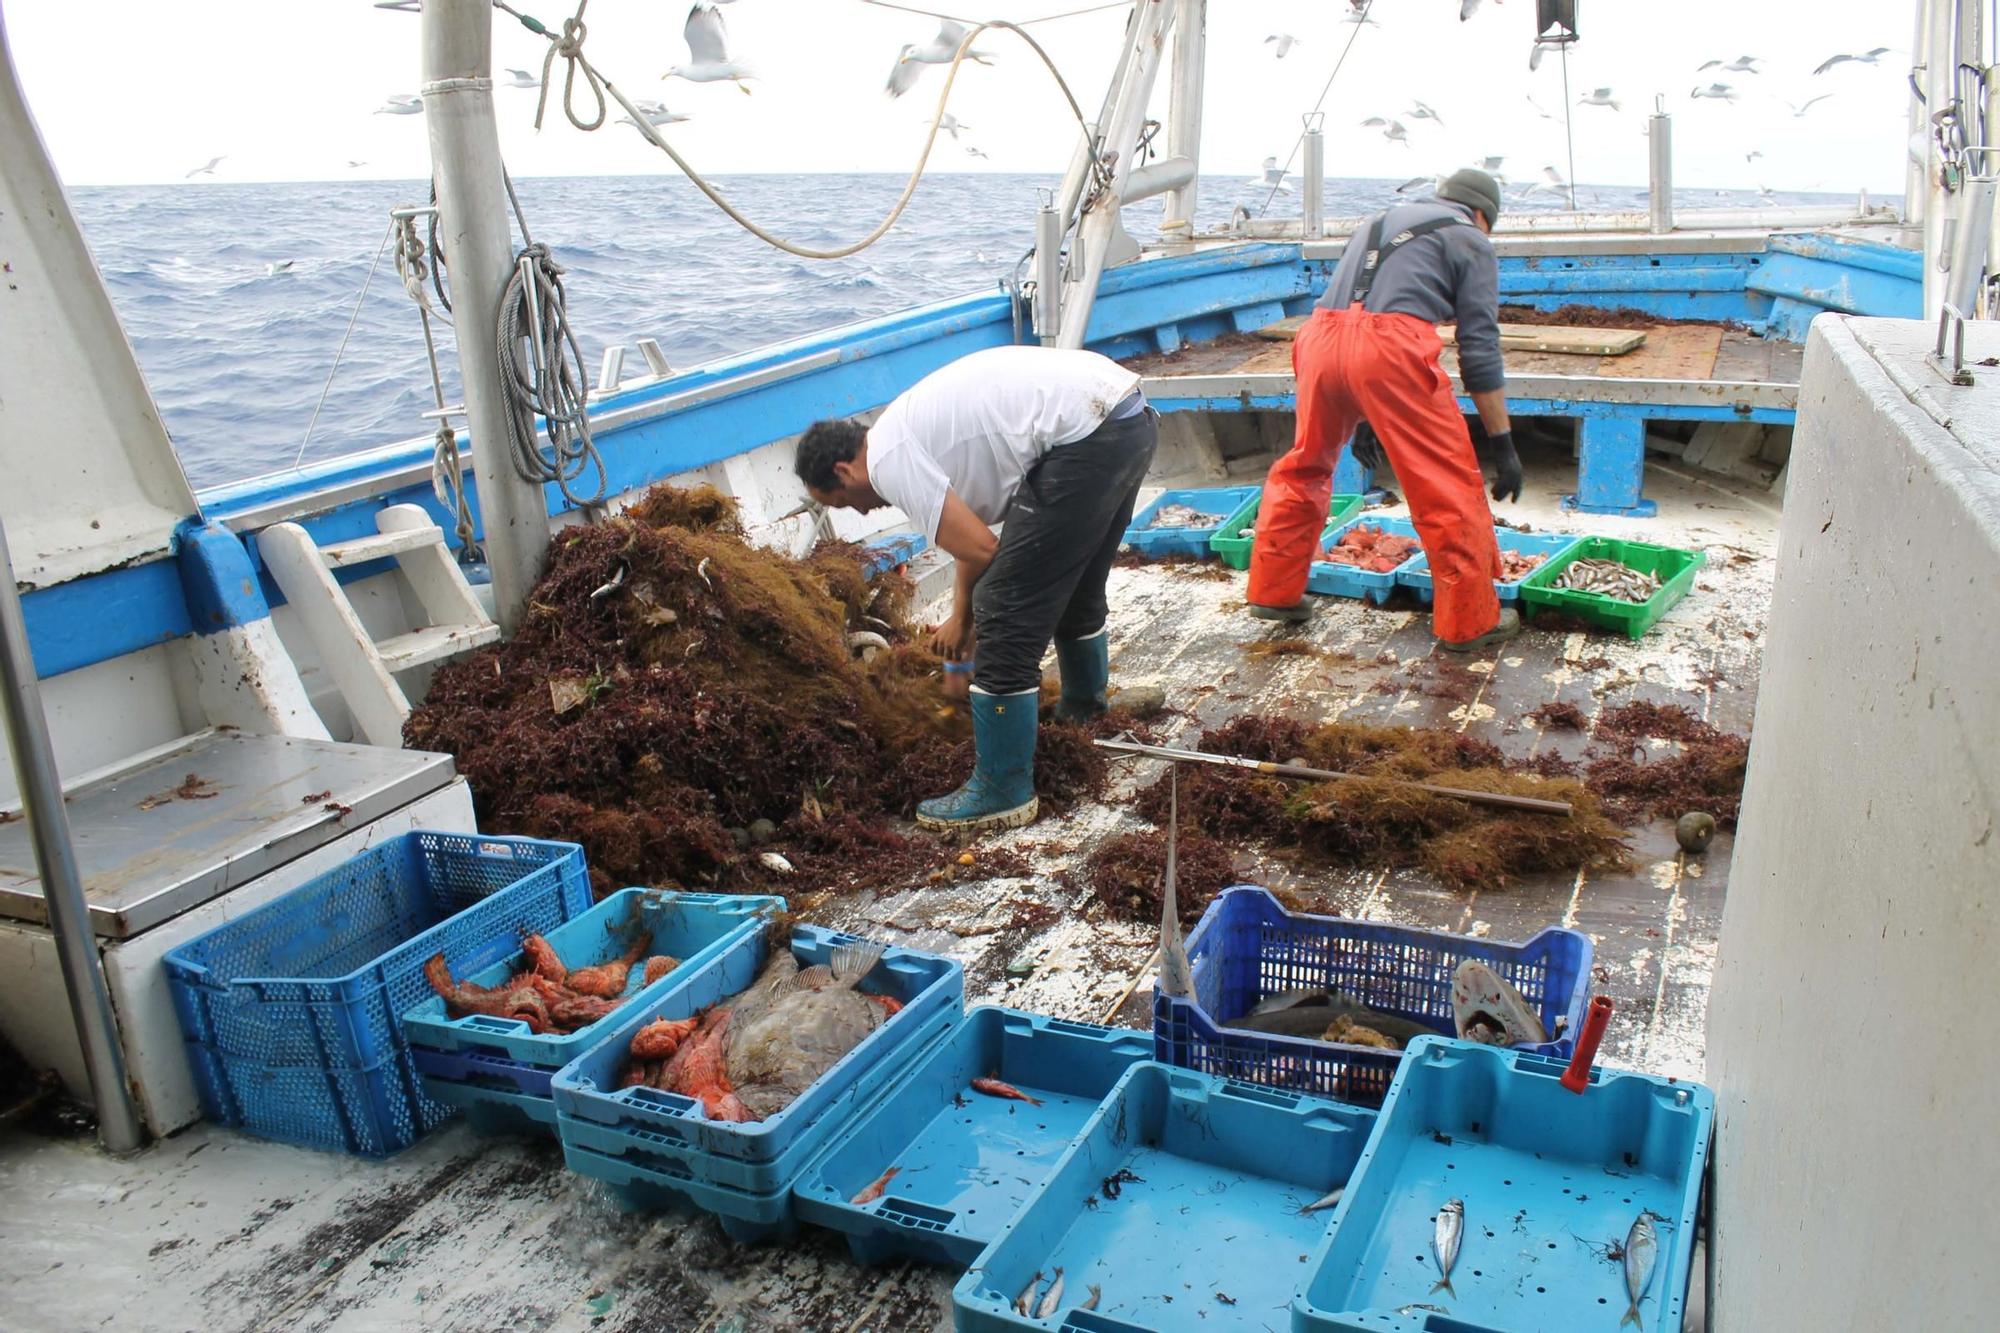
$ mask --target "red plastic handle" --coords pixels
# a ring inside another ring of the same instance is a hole
[[[1613,1001],[1609,996],[1599,995],[1592,998],[1583,1022],[1571,1063],[1560,1079],[1561,1085],[1573,1093],[1582,1094],[1589,1085],[1589,1072],[1606,1029],[1614,1007]]]

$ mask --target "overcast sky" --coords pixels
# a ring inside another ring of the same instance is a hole
[[[58,167],[71,184],[174,182],[218,154],[217,182],[422,176],[429,171],[423,117],[373,114],[389,95],[419,91],[419,18],[355,0],[0,0],[15,62]],[[1580,0],[1582,37],[1568,63],[1577,181],[1642,185],[1647,174],[1643,126],[1658,93],[1674,116],[1678,185],[1901,193],[1912,5],[1901,0]],[[666,130],[699,167],[713,172],[908,171],[943,80],[935,68],[901,101],[881,90],[899,44],[929,40],[934,22],[849,0],[741,0],[725,7],[736,55],[759,68],[754,95],[659,76],[686,55],[678,0],[594,0],[587,14],[591,55],[634,98],[655,98],[696,118]],[[1488,0],[1468,23],[1458,21],[1459,0],[1378,0],[1328,98],[1328,175],[1394,178],[1448,169],[1481,154],[1506,154],[1506,174],[1525,181],[1549,163],[1567,170],[1562,124],[1537,112],[1565,115],[1562,61],[1553,55],[1529,73],[1534,0]],[[1341,22],[1346,0],[1211,0],[1203,171],[1249,175],[1267,153],[1284,158],[1353,26]],[[995,31],[980,40],[996,63],[962,73],[950,106],[986,159],[942,140],[941,169],[1061,172],[1075,133],[1051,79],[1017,37]],[[501,138],[517,175],[639,174],[673,169],[627,125],[580,134],[555,114],[539,135],[532,127],[534,92],[501,90]],[[1065,19],[1033,29],[1093,115],[1122,32],[1123,10]],[[497,13],[496,65],[539,70],[545,43]],[[1087,6],[1093,0],[962,0],[969,15],[1021,19]],[[1357,121],[1406,112],[1415,98],[1430,104],[1444,122],[1411,121],[1411,147],[1389,143]],[[1850,64],[1813,76],[1828,55],[1896,47],[1877,67]],[[1696,72],[1704,59],[1763,56],[1760,74]],[[1691,88],[1722,78],[1740,101],[1689,100]],[[1587,90],[1607,85],[1623,109],[1574,105]],[[558,0],[523,0],[517,7],[559,26]],[[1264,38],[1282,31],[1302,40],[1282,61]],[[1799,118],[1785,105],[1832,93]]]

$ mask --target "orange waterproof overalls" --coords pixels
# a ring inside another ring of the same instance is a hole
[[[1255,605],[1287,607],[1301,600],[1330,502],[1333,471],[1358,422],[1365,418],[1375,430],[1407,498],[1434,580],[1433,632],[1441,639],[1462,643],[1496,627],[1500,609],[1494,582],[1500,575],[1499,553],[1484,484],[1468,430],[1440,361],[1442,345],[1433,324],[1410,315],[1367,312],[1358,301],[1343,310],[1317,309],[1293,341],[1293,365],[1297,383],[1295,444],[1269,471],[1259,512],[1249,576],[1248,600]]]

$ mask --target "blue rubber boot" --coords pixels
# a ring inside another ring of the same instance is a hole
[[[1057,637],[1054,644],[1060,673],[1061,693],[1055,716],[1064,721],[1085,722],[1098,718],[1106,712],[1109,677],[1108,634],[1101,629],[1097,634],[1081,639],[1065,640]]]
[[[1039,807],[1033,784],[1033,768],[1038,726],[1038,687],[1004,696],[987,693],[974,686],[970,695],[976,754],[975,773],[954,793],[919,803],[916,816],[920,826],[939,832],[969,832],[1022,826],[1034,821]]]

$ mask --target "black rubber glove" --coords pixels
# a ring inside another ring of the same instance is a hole
[[[1510,431],[1487,435],[1476,451],[1481,465],[1491,465],[1494,470],[1494,479],[1490,493],[1493,499],[1518,501],[1523,487],[1523,473]]]
[[[1387,465],[1381,442],[1369,423],[1364,420],[1357,424],[1351,445],[1353,456],[1362,466],[1376,472],[1385,470]]]

